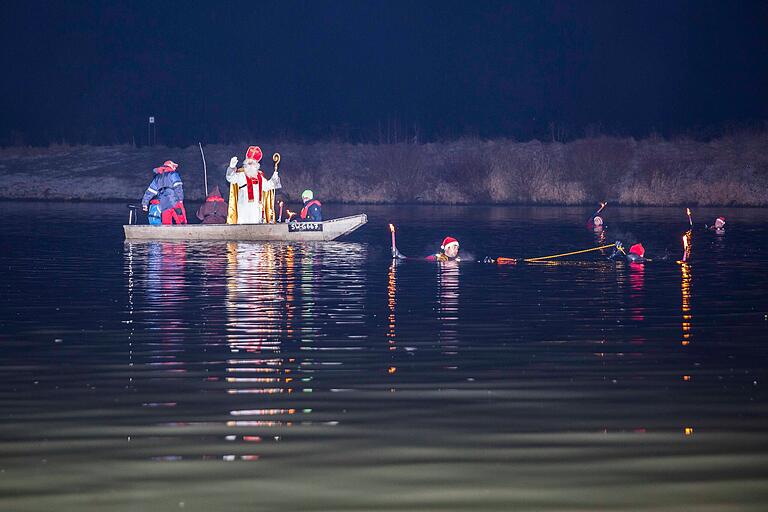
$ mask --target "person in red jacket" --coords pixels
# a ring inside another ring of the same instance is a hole
[[[215,186],[208,195],[205,202],[201,205],[196,214],[203,224],[226,224],[228,211],[228,206],[220,193],[219,186]]]
[[[146,191],[142,199],[142,209],[148,213],[150,200],[155,197],[159,200],[159,207],[162,213],[161,218],[162,224],[187,224],[186,211],[183,203],[184,199],[183,185],[180,175],[177,170],[178,164],[170,160],[166,160],[161,166],[153,169],[155,176]]]

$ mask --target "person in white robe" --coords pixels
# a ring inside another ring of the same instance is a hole
[[[237,169],[238,157],[232,157],[226,174],[227,181],[232,184],[230,195],[229,209],[227,221],[228,224],[259,224],[264,222],[263,207],[263,193],[281,187],[278,171],[275,171],[269,180],[265,179],[260,167],[260,161],[262,157],[262,150],[257,146],[250,146],[247,151],[242,168]]]

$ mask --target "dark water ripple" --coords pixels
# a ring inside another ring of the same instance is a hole
[[[595,254],[548,264],[503,267],[473,263],[439,266],[417,261],[391,264],[386,223],[397,222],[400,251],[418,256],[432,253],[446,233],[457,237],[472,256],[538,256],[582,248],[601,242],[583,227],[587,209],[523,208],[335,207],[338,215],[367,211],[372,222],[345,242],[319,244],[243,243],[124,243],[118,227],[124,215],[121,205],[0,204],[5,223],[0,256],[0,404],[0,510],[597,510],[760,510],[768,495],[765,435],[768,417],[765,392],[768,330],[766,210],[696,211],[698,224],[723,213],[731,220],[724,238],[699,230],[694,235],[694,257],[686,267],[676,263],[686,220],[678,209],[608,209],[608,238],[641,239],[651,254],[670,258],[642,266],[610,263]]]

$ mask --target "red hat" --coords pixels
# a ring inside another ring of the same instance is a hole
[[[716,219],[715,224],[717,227],[718,223],[722,226],[725,225],[726,221],[725,217],[724,217],[721,216]]]
[[[263,154],[261,149],[257,146],[250,146],[247,150],[245,158],[247,160],[251,159],[259,162],[262,158]]]
[[[449,236],[445,238],[444,239],[441,245],[441,249],[445,250],[446,249],[448,245],[453,244],[459,245],[459,241],[454,238]]]
[[[644,257],[645,250],[641,243],[638,243],[631,246],[629,252],[631,254],[635,254],[641,257]]]
[[[163,165],[166,167],[167,167],[174,171],[177,169],[178,165],[178,164],[170,160],[166,160]]]

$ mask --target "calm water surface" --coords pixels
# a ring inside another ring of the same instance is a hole
[[[468,262],[443,266],[415,261],[390,263],[387,221],[397,223],[400,251],[417,256],[434,252],[445,234],[460,238],[464,255],[530,257],[590,247],[599,241],[584,225],[590,211],[583,208],[537,208],[325,207],[334,216],[367,211],[370,223],[341,243],[124,243],[120,225],[127,216],[123,205],[0,203],[2,219],[0,262],[0,510],[714,510],[763,510],[768,496],[767,401],[768,335],[768,210],[695,210],[698,226],[725,213],[729,229],[725,236],[696,231],[691,265],[679,266],[680,236],[688,225],[682,209],[607,208],[607,241],[641,239],[651,255],[671,254],[669,259],[640,266],[609,262],[594,252],[557,263],[507,267]]]

